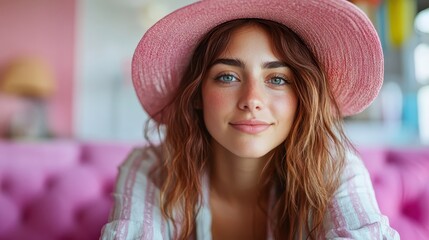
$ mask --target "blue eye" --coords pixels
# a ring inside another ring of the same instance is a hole
[[[284,78],[280,77],[274,77],[270,79],[269,80],[268,82],[275,85],[284,85],[288,83]]]
[[[215,79],[220,81],[222,81],[220,82],[228,83],[237,81],[237,78],[233,75],[229,74],[225,74],[220,76],[219,76]]]

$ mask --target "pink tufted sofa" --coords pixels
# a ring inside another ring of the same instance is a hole
[[[118,166],[132,148],[131,144],[105,143],[84,143],[61,141],[45,143],[17,143],[0,142],[0,240],[49,240],[53,239],[70,240],[89,240],[98,239],[102,225],[106,222],[110,208],[112,204],[110,196],[116,175]]]
[[[359,151],[370,173],[376,195],[381,211],[389,217],[391,224],[399,233],[403,240],[429,240],[429,147],[414,147],[412,148],[359,148]]]
[[[52,239],[67,240],[88,240],[98,239],[101,227],[106,222],[112,202],[111,194],[118,166],[132,148],[132,144],[106,143],[84,143],[68,141],[56,141],[47,143],[22,143],[0,142],[0,240],[48,240]],[[361,154],[370,171],[381,210],[390,217],[392,226],[399,231],[401,238],[406,240],[429,239],[429,148],[414,148],[393,149],[383,148],[360,148]]]

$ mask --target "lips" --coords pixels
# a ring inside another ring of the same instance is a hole
[[[257,134],[262,132],[269,128],[272,124],[267,122],[253,119],[249,120],[242,120],[231,122],[230,123],[231,126],[235,129],[242,132],[250,134]]]

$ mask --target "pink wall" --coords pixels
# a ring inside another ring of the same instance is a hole
[[[0,69],[6,65],[9,61],[19,56],[34,55],[40,56],[53,66],[55,76],[57,83],[57,92],[49,104],[48,114],[49,124],[52,131],[58,136],[68,137],[72,135],[73,86],[74,70],[75,34],[76,0],[0,0]]]

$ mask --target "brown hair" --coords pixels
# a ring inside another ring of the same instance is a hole
[[[188,239],[194,232],[196,215],[201,202],[202,188],[201,178],[206,173],[210,154],[210,136],[205,127],[201,110],[197,107],[201,100],[201,85],[211,65],[227,46],[232,33],[237,29],[246,25],[256,25],[265,30],[271,37],[273,46],[278,58],[283,61],[292,69],[295,79],[293,86],[298,98],[298,105],[295,120],[285,142],[272,151],[264,176],[271,176],[265,180],[266,184],[276,189],[276,197],[273,208],[269,210],[274,239],[292,239],[306,235],[312,240],[323,234],[323,220],[333,195],[339,185],[339,180],[344,164],[346,151],[351,145],[344,134],[339,109],[328,86],[328,82],[318,62],[302,40],[294,32],[283,25],[272,21],[257,19],[239,19],[221,24],[207,33],[196,48],[186,69],[176,94],[171,103],[163,112],[166,113],[166,128],[161,166],[159,170],[162,175],[160,184],[161,192],[161,210],[164,218],[173,221],[178,232],[177,239]]]

